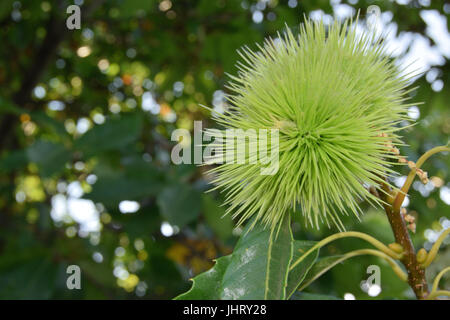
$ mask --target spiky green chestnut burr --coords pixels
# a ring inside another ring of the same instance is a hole
[[[399,123],[408,118],[406,114],[410,104],[405,103],[409,77],[402,75],[392,58],[387,55],[381,40],[370,33],[356,32],[356,23],[349,21],[326,26],[319,22],[305,21],[297,36],[289,29],[275,41],[268,38],[256,53],[247,48],[241,52],[242,62],[237,76],[233,76],[229,87],[232,92],[228,96],[230,107],[224,114],[215,113],[213,117],[226,129],[279,129],[279,169],[274,175],[262,175],[260,171],[261,164],[250,164],[225,163],[211,170],[217,188],[224,190],[227,196],[228,212],[239,218],[239,224],[254,216],[254,221],[274,228],[285,215],[300,210],[307,225],[318,227],[323,223],[344,229],[339,215],[352,213],[359,217],[361,211],[358,203],[365,200],[375,204],[380,200],[368,191],[367,185],[378,185],[382,177],[393,174],[391,166],[399,161],[396,146],[401,144],[398,134]],[[247,160],[258,155],[246,154]],[[226,144],[222,144],[222,151],[226,153]]]

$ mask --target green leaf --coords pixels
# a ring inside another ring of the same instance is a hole
[[[264,228],[261,224],[257,225],[250,231],[249,227],[253,223],[249,222],[233,253],[231,262],[225,273],[222,285],[221,294],[221,299],[229,299],[238,300],[253,299],[257,300],[268,299],[278,299],[282,300],[286,298],[286,290],[289,266],[293,255],[293,243],[292,234],[290,226],[290,216],[286,215],[280,225],[277,234],[277,229]]]
[[[95,262],[91,260],[82,260],[77,262],[82,271],[81,274],[95,275],[95,281],[97,281],[107,288],[114,288],[116,284],[116,279],[112,273],[108,272],[108,267],[104,264],[100,264]],[[90,279],[85,276],[84,277],[86,280],[91,281]]]
[[[329,295],[317,294],[302,292],[296,292],[291,298],[290,300],[343,300],[333,296]]]
[[[150,208],[142,208],[137,212],[133,214],[121,215],[116,218],[123,226],[128,235],[132,239],[142,237],[149,234],[154,232],[160,228],[161,224],[161,220],[158,211],[156,207]]]
[[[337,255],[335,256],[330,256],[318,259],[316,263],[315,263],[307,274],[300,287],[298,290],[301,291],[318,278],[343,260],[345,255]]]
[[[57,265],[51,261],[46,257],[41,256],[37,258],[25,261],[7,270],[2,269],[0,274],[0,299],[50,299],[56,286]]]
[[[217,236],[223,240],[225,240],[232,235],[233,227],[233,223],[231,215],[225,215],[225,209],[216,201],[210,196],[210,195],[206,194],[202,196],[203,200],[204,215],[208,225],[211,227]]]
[[[9,152],[9,153],[1,158],[0,159],[0,171],[5,172],[9,172],[13,170],[17,170],[22,168],[26,166],[28,162],[26,151],[22,149],[23,150],[17,150]]]
[[[201,194],[197,191],[188,185],[181,184],[179,185],[171,186],[164,188],[162,192],[158,195],[157,202],[163,216],[170,223],[182,227],[196,219],[199,215],[201,210]]]
[[[71,159],[72,155],[70,151],[62,144],[48,141],[44,140],[38,140],[32,145],[28,148],[27,153],[28,159],[32,162],[36,163],[43,177],[49,177],[56,173],[61,172],[64,168],[65,164]]]
[[[38,124],[41,129],[45,129],[51,132],[55,135],[68,141],[71,141],[70,135],[66,130],[63,122],[57,120],[49,116],[43,111],[37,111],[30,113],[31,119]]]
[[[19,115],[25,112],[25,110],[21,108],[20,108],[13,103],[4,98],[0,97],[0,114],[5,114],[9,113],[17,115]],[[1,16],[2,6],[0,3],[0,18]],[[1,3],[4,4],[4,2]]]
[[[300,263],[295,266],[289,273],[287,291],[287,298],[291,297],[295,291],[300,285],[305,278],[309,271],[316,261],[319,255],[319,250],[315,250],[314,252],[310,254]],[[294,246],[293,257],[292,261],[295,261],[303,255],[309,249],[317,243],[314,241],[303,241],[295,240],[293,246]]]
[[[100,202],[106,205],[116,206],[121,200],[138,200],[144,197],[156,195],[162,186],[161,178],[160,174],[152,164],[141,161],[133,161],[122,165],[121,170],[106,173],[98,174],[98,181],[92,186],[92,191],[84,197],[95,202]]]
[[[119,12],[121,17],[123,18],[127,18],[135,16],[138,12],[143,12],[148,13],[153,7],[157,6],[157,2],[154,0],[140,1],[142,0],[124,0],[120,6],[120,8]]]
[[[96,154],[102,151],[117,149],[121,148],[136,140],[139,136],[142,130],[143,121],[142,114],[138,113],[128,115],[122,115],[117,118],[111,118],[101,125],[95,126],[78,139],[75,142],[75,147],[83,152],[88,156]]]
[[[232,255],[228,255],[217,259],[214,267],[207,271],[198,275],[192,279],[193,284],[190,290],[174,298],[174,300],[216,300],[220,299],[221,289],[221,283],[225,272],[231,260]]]

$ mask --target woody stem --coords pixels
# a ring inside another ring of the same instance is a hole
[[[385,193],[381,192],[379,194],[380,199],[384,201],[384,208],[395,237],[395,241],[403,246],[404,253],[400,261],[402,262],[406,269],[408,274],[408,282],[418,299],[425,299],[428,294],[428,287],[425,276],[425,270],[421,267],[416,258],[415,250],[405,223],[400,213],[400,207],[394,207],[388,204],[388,196],[392,191],[387,183],[382,182],[381,187]]]

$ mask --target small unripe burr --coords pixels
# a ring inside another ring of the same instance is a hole
[[[417,262],[422,263],[426,260],[428,252],[427,254],[427,251],[423,248],[421,248],[417,253],[416,257],[417,261]]]

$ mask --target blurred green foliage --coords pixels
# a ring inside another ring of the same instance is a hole
[[[193,120],[203,120],[204,127],[214,127],[207,111],[198,105],[223,107],[228,73],[236,73],[237,49],[245,45],[253,48],[267,36],[275,36],[287,25],[295,29],[305,16],[328,14],[350,8],[360,11],[363,19],[368,5],[377,4],[384,13],[391,12],[396,35],[421,35],[430,46],[439,52],[439,47],[421,16],[422,10],[436,10],[446,18],[448,31],[450,3],[446,1],[338,1],[162,0],[136,0],[84,1],[81,7],[83,29],[70,31],[65,27],[66,9],[73,1],[2,0],[0,7],[0,298],[155,299],[172,298],[190,288],[189,278],[210,268],[214,259],[229,254],[235,245],[240,229],[233,231],[233,222],[230,217],[221,218],[224,212],[221,195],[217,193],[203,194],[210,184],[203,174],[205,168],[192,165],[175,166],[170,162],[171,132],[178,127],[193,130]],[[422,101],[417,125],[404,131],[406,146],[400,151],[412,160],[433,146],[447,143],[450,131],[450,64],[447,50],[413,83],[420,88],[411,93],[413,101]],[[436,233],[449,223],[449,203],[443,201],[445,192],[449,198],[449,158],[438,154],[425,165],[431,179],[431,185],[416,184],[409,199],[408,209],[416,218],[415,245],[429,247]],[[374,257],[359,257],[343,263],[324,275],[296,298],[317,298],[319,293],[341,297],[349,291],[357,298],[371,299],[360,287],[360,282],[367,278],[366,267],[372,264],[380,265],[382,274],[382,291],[376,298],[410,298],[413,293],[382,261]],[[349,217],[345,222],[347,229],[366,232],[387,243],[394,240],[384,213],[366,206],[366,213],[361,222]],[[318,240],[337,230],[305,230],[299,212],[293,227],[295,239]],[[66,289],[66,267],[73,263],[82,268],[82,291]],[[363,242],[342,239],[322,251],[335,256],[363,246]],[[430,277],[450,262],[450,247],[447,242],[434,265],[429,269]],[[407,46],[406,54],[414,49],[414,41]],[[405,167],[399,171],[402,176],[408,172]]]

